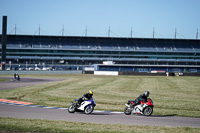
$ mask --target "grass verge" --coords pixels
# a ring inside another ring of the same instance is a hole
[[[0,98],[10,99],[23,101],[32,102],[38,105],[48,106],[63,107],[68,107],[71,101],[80,97],[85,93],[92,89],[94,93],[94,97],[96,101],[97,105],[94,109],[101,110],[118,111],[122,112],[125,106],[124,104],[129,100],[133,100],[146,90],[150,90],[150,98],[153,99],[155,107],[153,115],[170,115],[177,116],[196,117],[200,117],[199,110],[200,112],[200,88],[199,90],[200,82],[200,77],[159,77],[137,76],[106,76],[84,75],[21,75],[20,74],[21,78],[26,77],[36,77],[61,78],[66,80],[51,83],[47,83],[38,85],[25,87],[9,90],[1,91]]]
[[[0,132],[48,132],[73,133],[81,132],[82,133],[91,133],[96,132],[94,133],[101,132],[113,132],[118,133],[122,132],[127,133],[141,133],[145,132],[158,133],[181,133],[186,133],[190,132],[191,133],[195,133],[200,131],[200,128],[179,127],[160,127],[140,126],[133,126],[114,124],[116,125],[108,124],[96,124],[88,123],[76,122],[56,121],[44,120],[26,119],[8,118],[0,117]]]
[[[0,79],[0,82],[9,81],[9,79]]]

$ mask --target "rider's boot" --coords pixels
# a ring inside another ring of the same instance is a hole
[[[76,102],[75,106],[78,108],[80,106],[79,102]]]
[[[81,102],[78,102],[77,105],[78,109],[81,105]]]
[[[131,106],[130,104],[130,107],[133,111],[134,107],[136,106],[132,104]]]

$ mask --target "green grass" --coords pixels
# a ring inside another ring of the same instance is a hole
[[[196,133],[200,131],[200,128],[179,127],[160,127],[140,126],[135,126],[131,125],[131,126],[126,125],[112,124],[94,124],[90,123],[74,122],[58,121],[42,120],[26,119],[8,118],[0,117],[0,132],[49,132],[54,133],[52,132],[69,133],[77,133],[79,132],[84,133],[88,133],[109,132],[118,133],[122,132],[127,133],[142,133],[146,132],[157,133]]]
[[[133,100],[146,90],[150,90],[150,98],[153,99],[155,107],[153,115],[171,115],[191,117],[200,117],[199,110],[200,112],[200,87],[200,77],[155,77],[133,76],[105,76],[83,75],[21,75],[21,78],[31,76],[36,77],[40,77],[61,78],[66,80],[51,83],[47,83],[33,86],[14,89],[11,90],[1,91],[0,98],[11,99],[32,102],[38,105],[48,106],[63,107],[68,107],[73,100],[80,97],[91,89],[94,93],[94,97],[96,101],[97,105],[94,109],[100,110],[119,111],[123,112],[125,106],[124,104],[129,100]]]
[[[7,81],[9,81],[9,79],[0,79],[0,82]]]
[[[150,90],[150,98],[152,98],[155,106],[153,115],[158,115],[165,116],[165,115],[193,117],[200,117],[200,96],[200,77],[156,77],[134,76],[105,76],[83,75],[19,75],[22,77],[38,77],[57,78],[61,78],[65,80],[51,83],[46,83],[38,85],[9,90],[1,91],[0,98],[10,99],[23,101],[32,102],[38,105],[61,107],[68,107],[73,100],[80,97],[89,90],[92,89],[94,93],[94,97],[98,106],[94,108],[100,110],[121,111],[122,112],[125,106],[124,104],[129,100],[134,99],[146,90]],[[71,132],[69,133],[78,132],[132,132],[130,133],[139,132],[150,132],[155,133],[159,132],[172,133],[200,132],[200,128],[179,127],[175,128],[171,127],[161,127],[139,126],[118,125],[106,124],[98,124],[74,122],[57,121],[39,120],[26,119],[8,118],[0,117],[0,132]],[[10,75],[0,75],[3,76],[12,76]]]

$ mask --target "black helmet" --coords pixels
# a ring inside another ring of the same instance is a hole
[[[145,91],[144,94],[147,98],[148,97],[150,93],[149,91]]]

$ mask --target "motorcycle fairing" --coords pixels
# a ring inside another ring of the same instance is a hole
[[[82,102],[80,107],[77,109],[82,110],[84,111],[85,107],[90,104],[91,104],[91,103],[90,99],[89,101],[84,101]]]
[[[134,104],[135,101],[129,100],[128,103]]]
[[[148,97],[147,102],[140,101],[140,104],[136,105],[133,109],[132,112],[133,114],[138,113],[139,114],[143,114],[143,109],[148,106],[152,106],[153,108],[154,104],[153,106],[153,101],[149,98]],[[130,108],[130,104],[134,104],[135,101],[129,100],[127,105],[126,103],[125,105]]]

